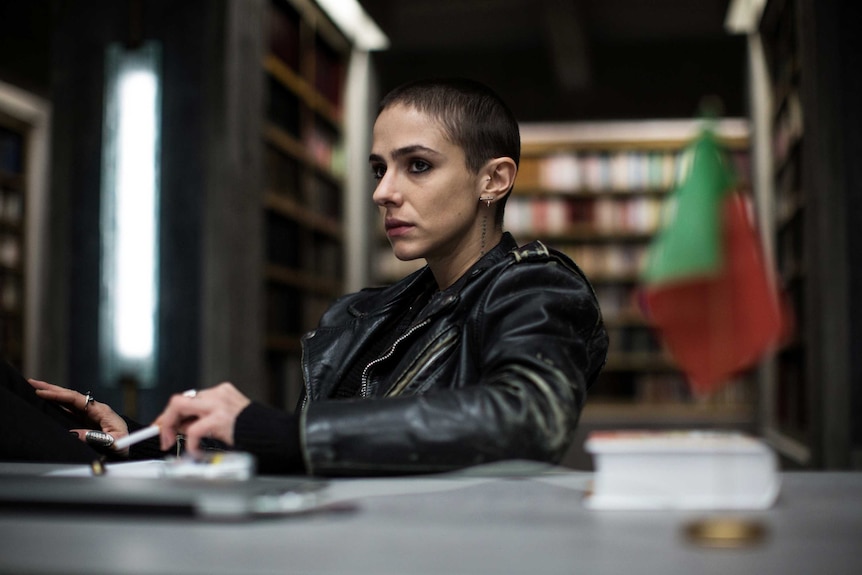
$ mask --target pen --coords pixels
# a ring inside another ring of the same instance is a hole
[[[132,445],[139,442],[159,435],[160,429],[158,425],[151,425],[151,426],[143,428],[137,431],[115,441],[113,445],[114,449],[118,451],[123,450]]]

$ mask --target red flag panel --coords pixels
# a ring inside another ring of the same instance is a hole
[[[648,288],[644,294],[650,320],[659,331],[670,353],[689,377],[694,393],[705,394],[714,391],[732,375],[753,365],[774,347],[784,334],[786,323],[776,290],[763,258],[758,237],[749,217],[745,200],[740,194],[732,193],[725,202],[723,227],[724,265],[718,276],[697,278]]]

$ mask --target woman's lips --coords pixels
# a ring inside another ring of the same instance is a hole
[[[386,220],[385,225],[386,233],[388,237],[397,237],[406,234],[413,226],[409,223],[398,220]]]

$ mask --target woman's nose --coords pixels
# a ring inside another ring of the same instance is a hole
[[[378,180],[372,198],[376,205],[384,205],[397,202],[398,195],[395,189],[395,182],[391,172],[387,172]]]

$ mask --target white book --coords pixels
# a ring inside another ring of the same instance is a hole
[[[708,431],[607,431],[590,433],[584,447],[593,456],[595,471],[592,491],[584,502],[592,509],[692,509],[711,510],[766,509],[773,505],[779,493],[780,481],[777,458],[773,450],[761,440],[738,432]]]

